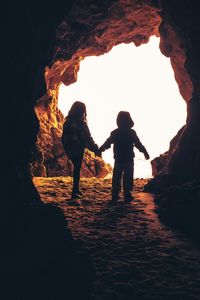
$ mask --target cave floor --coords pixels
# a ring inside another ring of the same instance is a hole
[[[147,180],[141,179],[135,179],[134,200],[130,203],[125,205],[121,199],[117,204],[110,205],[111,179],[81,178],[80,187],[85,196],[80,201],[80,206],[71,205],[69,201],[72,182],[70,177],[41,178],[36,177],[34,182],[44,202],[59,206],[63,211],[73,235],[74,239],[81,241],[91,258],[96,276],[94,283],[94,290],[92,299],[99,300],[126,300],[133,299],[172,300],[200,299],[200,249],[182,234],[169,228],[162,224],[154,210],[153,195],[141,192]]]

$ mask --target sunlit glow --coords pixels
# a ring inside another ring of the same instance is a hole
[[[186,105],[179,92],[172,68],[169,59],[162,55],[159,49],[159,38],[151,37],[149,43],[136,48],[133,44],[122,44],[113,48],[109,53],[98,57],[87,57],[81,63],[80,69],[77,82],[67,87],[62,84],[60,88],[58,105],[65,117],[74,101],[81,101],[85,103],[87,107],[88,124],[92,135],[96,143],[100,146],[106,139],[112,130],[116,128],[116,116],[120,110],[125,110],[129,111],[135,123],[134,127],[141,141],[148,151],[150,155],[150,160],[146,161],[143,155],[136,148],[135,153],[135,167],[134,178],[147,178],[152,177],[150,161],[152,159],[168,150],[170,141],[181,127],[185,124],[186,116]],[[103,152],[103,159],[107,162],[113,165],[113,155],[112,148]]]

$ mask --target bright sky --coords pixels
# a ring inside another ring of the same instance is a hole
[[[137,47],[133,44],[121,44],[115,47],[108,53],[104,55],[85,58],[81,63],[77,82],[69,86],[60,85],[58,105],[65,117],[74,101],[81,101],[86,103],[88,124],[93,138],[100,147],[109,136],[111,131],[116,128],[116,118],[119,111],[124,110],[129,111],[135,123],[134,127],[141,141],[146,148],[150,155],[150,160],[146,161],[142,153],[135,149],[135,165],[134,178],[147,178],[152,177],[150,161],[152,159],[168,150],[170,141],[181,127],[185,124],[186,118],[186,105],[180,94],[169,59],[162,55],[159,49],[159,38],[152,37],[148,43]],[[112,148],[105,151],[102,156],[104,160],[113,166],[113,153]]]

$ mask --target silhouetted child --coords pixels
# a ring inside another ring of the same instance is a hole
[[[88,126],[86,117],[87,115],[86,106],[83,102],[77,101],[73,103],[73,104],[67,116],[63,125],[62,141],[64,149],[67,155],[70,159],[73,165],[73,185],[71,199],[76,200],[82,196],[82,192],[79,190],[80,172],[84,154],[85,148],[87,148],[91,151],[98,155],[98,147],[95,143],[92,137]]]
[[[123,181],[124,202],[130,202],[133,198],[132,194],[133,186],[134,157],[134,145],[141,153],[142,151],[146,159],[149,159],[149,155],[147,151],[140,141],[134,129],[130,129],[133,127],[134,123],[128,111],[120,111],[118,115],[116,120],[118,128],[112,131],[109,138],[106,141],[98,150],[102,152],[111,147],[111,144],[115,145],[113,149],[114,153],[114,165],[112,181],[112,201],[116,201],[120,199],[119,194],[121,190],[121,183],[122,179]]]

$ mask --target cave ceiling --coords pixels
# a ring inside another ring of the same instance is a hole
[[[58,83],[63,83],[67,86],[76,81],[81,60],[88,56],[98,56],[107,53],[115,46],[121,43],[134,43],[136,47],[148,42],[151,35],[160,36],[160,50],[165,56],[169,57],[179,89],[181,95],[187,102],[191,98],[192,92],[192,84],[188,74],[185,68],[186,55],[183,39],[179,31],[175,31],[169,22],[165,20],[162,13],[162,9],[155,5],[155,1],[120,0],[120,1],[91,1],[75,1],[68,15],[64,18],[57,28],[54,49],[51,63],[46,68],[45,74],[47,89],[53,89]]]
[[[56,39],[56,44],[54,50],[54,56],[50,68],[46,67],[46,76],[47,86],[50,88],[62,81],[66,86],[76,81],[80,62],[84,57],[91,56],[98,56],[108,52],[115,46],[121,43],[133,43],[137,46],[148,42],[150,37],[153,35],[159,36],[158,28],[161,21],[158,8],[151,6],[149,1],[142,1],[122,0],[120,1],[107,1],[108,5],[104,5],[99,1],[91,1],[90,5],[84,1],[77,1],[66,18],[61,23],[57,28]]]

